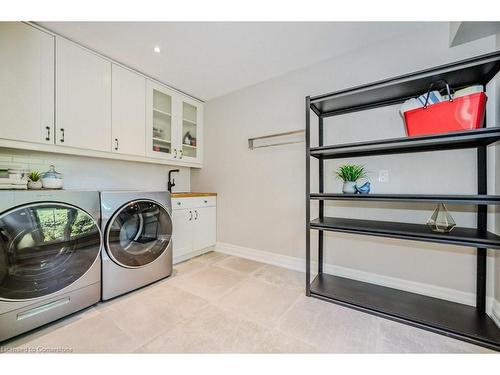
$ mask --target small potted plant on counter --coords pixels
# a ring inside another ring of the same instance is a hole
[[[41,175],[40,172],[36,171],[31,171],[28,175],[28,189],[35,189],[33,190],[41,189],[42,187]]]
[[[347,164],[340,167],[336,172],[336,176],[343,181],[343,190],[342,188],[343,193],[353,194],[357,193],[356,182],[362,178],[366,178],[367,174],[364,166]]]

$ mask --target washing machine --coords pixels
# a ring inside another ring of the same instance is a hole
[[[171,275],[172,271],[172,227],[170,195],[168,191],[152,192],[117,191],[104,191],[100,193],[102,222],[101,227],[103,233],[104,247],[102,254],[102,299],[107,300],[139,288]]]
[[[100,300],[101,284],[101,254],[102,238],[99,225],[100,213],[99,193],[87,191],[0,191],[0,342],[95,304]]]

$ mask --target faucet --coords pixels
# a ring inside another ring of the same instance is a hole
[[[171,174],[175,172],[180,172],[180,170],[179,169],[175,169],[173,170],[169,170],[168,175],[168,191],[171,192],[172,192],[172,187],[176,186],[175,185],[175,179],[173,179],[171,178]]]

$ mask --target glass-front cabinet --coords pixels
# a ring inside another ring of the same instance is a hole
[[[155,82],[147,81],[147,155],[151,157],[166,159],[193,164],[202,164],[202,140],[203,130],[202,126],[203,112],[202,103],[167,88]]]
[[[174,157],[173,138],[174,140],[174,129],[173,125],[175,118],[173,102],[174,92],[163,86],[150,81],[147,81],[147,155],[149,156],[169,159]]]
[[[181,133],[181,156],[183,161],[196,162],[201,163],[202,151],[201,152],[203,131],[202,122],[202,108],[199,102],[183,96],[181,99],[182,120]]]

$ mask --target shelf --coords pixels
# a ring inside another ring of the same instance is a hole
[[[166,116],[171,117],[171,113],[169,113],[156,109],[153,108],[153,112],[156,113]]]
[[[198,147],[196,146],[189,145],[185,144],[182,144],[182,146],[188,148],[195,149]]]
[[[310,155],[320,159],[329,159],[364,156],[419,152],[470,148],[493,143],[500,140],[500,126],[480,129],[416,137],[406,137],[364,142],[360,142],[337,145],[314,147],[310,148]]]
[[[439,233],[433,232],[424,224],[419,224],[369,220],[326,217],[323,219],[316,219],[310,222],[311,229],[323,230],[384,237],[440,243],[483,248],[500,249],[500,236],[494,234],[486,231],[482,232],[474,228],[455,227],[450,233]]]
[[[188,124],[191,125],[195,126],[198,124],[194,121],[188,120],[187,119],[183,119],[183,122]]]
[[[376,202],[380,201],[387,202],[421,202],[438,203],[461,204],[484,205],[482,204],[495,205],[500,205],[500,195],[438,195],[416,194],[346,194],[340,193],[336,194],[328,193],[311,193],[310,198],[314,200],[356,201]]]
[[[310,98],[311,109],[320,116],[325,117],[400,103],[410,98],[415,97],[427,91],[430,84],[440,79],[445,79],[452,88],[456,90],[470,85],[479,84],[485,85],[500,69],[500,51],[468,59],[384,80]]]
[[[153,141],[156,142],[168,144],[171,144],[171,141],[163,140],[165,139],[157,138],[153,137]]]
[[[500,350],[500,330],[486,314],[481,314],[473,307],[440,299],[417,294],[350,279],[320,273],[311,284],[311,295],[367,312],[410,324],[422,328],[464,340],[476,344],[488,347],[493,349]]]

